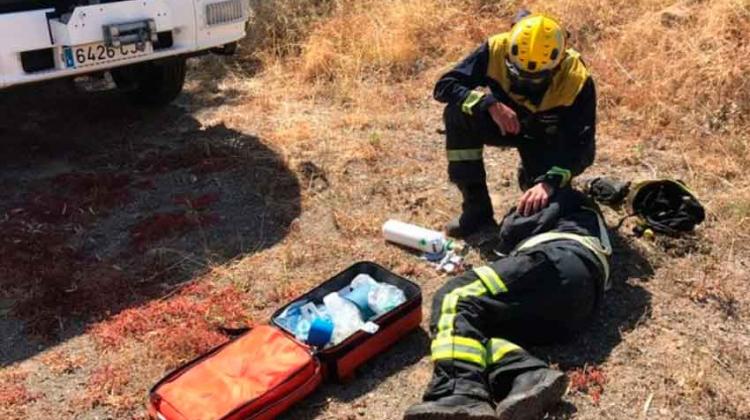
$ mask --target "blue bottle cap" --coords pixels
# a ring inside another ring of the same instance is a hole
[[[334,327],[333,323],[330,319],[321,317],[314,318],[309,331],[307,343],[315,346],[322,347],[326,345],[331,339]]]

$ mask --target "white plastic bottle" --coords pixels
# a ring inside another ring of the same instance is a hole
[[[370,308],[376,315],[380,315],[393,309],[406,301],[405,293],[400,289],[394,285],[383,283],[378,283],[377,286],[371,288],[368,295],[368,304]]]
[[[360,311],[355,304],[341,297],[338,293],[334,292],[327,295],[323,298],[326,310],[334,325],[334,328],[330,344],[335,345],[340,343],[360,329],[364,324]]]
[[[379,284],[376,280],[374,280],[370,275],[362,273],[364,274],[358,274],[353,280],[349,286],[353,289],[360,287],[365,287],[370,288]]]
[[[397,244],[428,253],[435,254],[441,253],[446,250],[448,243],[443,233],[418,226],[391,219],[386,222],[383,226],[383,234],[386,240]]]

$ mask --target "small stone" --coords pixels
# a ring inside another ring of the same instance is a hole
[[[679,24],[687,22],[689,17],[686,11],[677,8],[673,8],[662,12],[661,17],[661,24],[666,27],[672,28]]]

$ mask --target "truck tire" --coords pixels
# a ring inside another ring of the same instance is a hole
[[[180,94],[183,88],[186,72],[186,58],[175,58],[163,61],[140,63],[135,65],[114,69],[110,72],[118,88],[128,92],[138,104],[153,106],[160,106],[168,104]]]

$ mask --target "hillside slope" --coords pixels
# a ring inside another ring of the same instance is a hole
[[[587,175],[606,174],[627,179],[656,176],[683,179],[705,203],[709,217],[693,238],[649,240],[633,237],[628,222],[615,233],[614,286],[590,330],[569,343],[533,349],[572,376],[575,386],[549,418],[613,419],[638,418],[750,419],[750,296],[747,271],[750,266],[750,126],[750,0],[566,0],[493,2],[482,0],[271,0],[259,2],[252,36],[243,44],[242,55],[225,64],[209,57],[192,63],[189,89],[173,108],[157,114],[124,110],[114,94],[100,94],[106,107],[96,107],[81,96],[46,92],[57,100],[32,113],[18,107],[36,105],[32,93],[19,92],[3,106],[2,149],[0,227],[34,226],[35,243],[20,235],[5,247],[27,253],[0,261],[3,335],[0,418],[41,418],[57,412],[60,418],[142,418],[147,389],[167,371],[225,339],[215,327],[265,322],[276,307],[357,260],[374,260],[423,285],[426,315],[433,292],[448,279],[409,253],[383,243],[379,226],[390,217],[438,228],[460,208],[457,191],[447,183],[440,105],[431,100],[432,85],[442,72],[492,34],[506,29],[519,7],[550,12],[566,23],[599,87],[598,159]],[[365,366],[353,383],[326,386],[283,418],[291,419],[395,419],[420,396],[431,375],[428,338],[422,330]],[[82,182],[87,210],[74,217],[30,216],[39,195],[58,185],[61,171],[96,175],[129,173],[132,179]],[[520,195],[515,185],[516,152],[492,149],[485,153],[496,213],[502,214]],[[55,263],[51,274],[20,263],[36,253]],[[624,211],[606,209],[607,223],[615,227]],[[469,262],[480,263],[480,256],[472,251]],[[29,281],[37,277],[56,284]]]

